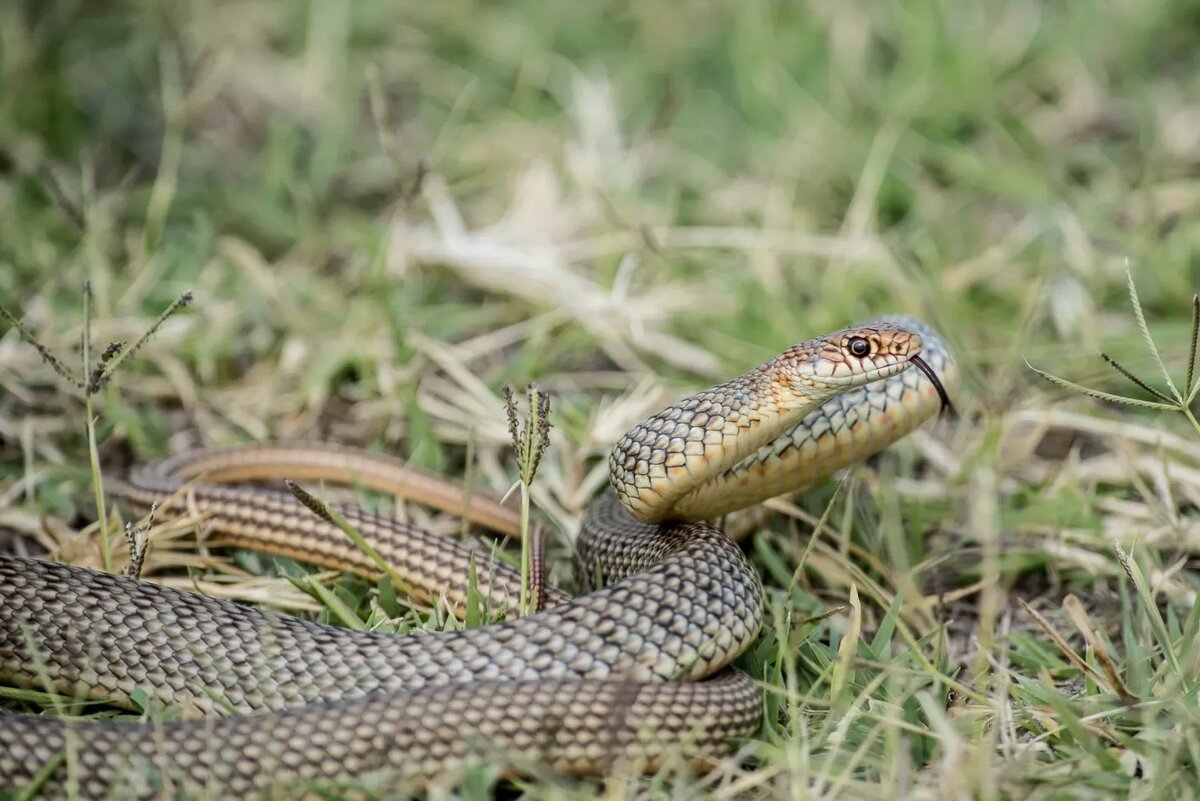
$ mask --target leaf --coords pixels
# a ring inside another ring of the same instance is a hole
[[[337,510],[316,498],[290,479],[284,479],[285,487],[307,508],[321,519],[338,527],[366,555],[391,579],[393,586],[412,597],[416,597],[410,584],[403,579],[398,572]]]
[[[1144,408],[1178,411],[1179,407],[1175,403],[1170,404],[1121,396],[1082,386],[1034,367],[1027,359],[1023,357],[1027,367],[1031,370],[1047,380],[1062,387],[1087,396],[1110,402]]]
[[[479,591],[477,568],[474,554],[471,554],[469,564],[468,584],[465,611],[464,624],[466,628],[476,628],[483,624],[484,617],[482,596]]]
[[[1063,600],[1063,606],[1069,618],[1091,648],[1093,656],[1103,672],[1108,689],[1117,694],[1124,704],[1135,704],[1140,700],[1130,691],[1125,683],[1104,639],[1100,636],[1092,624],[1084,604],[1073,594],[1069,593]],[[1090,664],[1087,669],[1092,670]]]
[[[306,579],[305,588],[315,596],[348,628],[359,630],[365,630],[365,626],[354,611],[340,598],[326,587],[311,579]]]
[[[1108,752],[1099,738],[1089,729],[1068,701],[1056,688],[1053,681],[1048,675],[1043,673],[1042,680],[1046,691],[1045,698],[1056,714],[1055,722],[1073,738],[1075,742],[1091,755],[1103,770],[1111,771],[1119,769],[1119,763]]]
[[[377,581],[377,595],[381,609],[389,618],[398,618],[405,612],[397,600],[395,587],[386,573],[381,573]]]
[[[1168,630],[1142,569],[1132,557],[1132,553],[1125,553],[1115,540],[1113,547],[1119,561],[1133,584],[1169,665],[1176,677],[1182,675],[1181,666]]]
[[[22,788],[20,792],[13,796],[14,801],[25,801],[37,798],[42,787],[67,759],[67,751],[65,747],[56,751],[37,771],[26,786]]]
[[[130,700],[136,711],[144,714],[148,712],[152,706],[148,695],[144,689],[136,688],[129,694]]]
[[[1195,654],[1200,653],[1200,593],[1197,593],[1183,627],[1180,642],[1188,644],[1189,655],[1194,658]],[[1184,659],[1190,663],[1191,659]]]
[[[862,611],[856,584],[850,584],[849,603],[851,608],[850,623],[838,648],[838,654],[831,681],[831,698],[835,703],[849,682],[854,660],[857,650],[862,628]]]

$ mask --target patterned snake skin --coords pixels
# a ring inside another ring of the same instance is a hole
[[[864,324],[799,345],[742,377],[684,399],[636,427],[615,446],[610,462],[613,488],[589,510],[578,544],[582,575],[601,577],[604,588],[574,599],[555,593],[546,611],[480,628],[400,637],[328,626],[93,570],[0,556],[0,683],[131,708],[138,690],[155,705],[178,705],[187,719],[141,723],[73,721],[49,715],[0,716],[0,793],[30,791],[66,798],[274,797],[353,783],[398,792],[452,779],[474,761],[503,764],[511,774],[546,768],[575,774],[651,768],[677,756],[703,767],[761,726],[761,697],[752,679],[729,666],[756,638],[763,616],[760,580],[739,547],[718,529],[698,520],[747,505],[757,473],[783,470],[799,486],[865,455],[861,439],[877,450],[937,412],[939,396],[909,364],[918,352],[952,392],[957,384],[957,366],[937,335],[914,319],[894,318]],[[173,496],[202,512],[217,541],[373,575],[376,568],[341,534],[282,493],[187,482],[338,476],[379,490],[417,484],[416,494],[432,505],[456,505],[391,460],[341,448],[254,446],[236,451],[207,451],[162,462],[117,489],[136,509]],[[467,570],[481,555],[395,520],[344,507],[347,516],[420,595],[462,599]],[[512,604],[517,579],[510,567],[487,563],[479,573],[492,605]],[[482,500],[475,512],[483,524],[502,530],[511,525],[511,512]],[[843,448],[841,435],[848,427],[853,447]],[[724,491],[726,503],[707,498]]]

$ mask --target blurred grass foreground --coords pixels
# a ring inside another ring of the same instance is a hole
[[[657,776],[573,780],[542,774],[503,790],[486,767],[436,797],[794,799],[1192,799],[1200,797],[1200,437],[1179,414],[1094,400],[1042,381],[1023,361],[1084,386],[1154,400],[1099,359],[1101,350],[1163,392],[1166,385],[1129,305],[1128,273],[1168,372],[1181,384],[1188,361],[1200,231],[1200,6],[1180,0],[1045,3],[1036,0],[558,3],[225,0],[11,0],[0,4],[0,298],[49,349],[78,364],[83,281],[91,282],[94,347],[134,339],[186,289],[195,295],[93,398],[103,474],[194,445],[278,439],[329,440],[376,448],[500,495],[516,477],[500,387],[534,382],[553,395],[551,440],[531,496],[546,535],[551,582],[570,585],[569,550],[583,511],[604,484],[606,451],[632,423],[684,393],[746,370],[793,343],[881,312],[917,313],[947,333],[965,366],[958,418],[929,426],[845,478],[728,520],[767,583],[768,618],[760,644],[739,663],[763,683],[768,723],[733,759],[700,777],[669,765]],[[83,401],[8,324],[0,324],[0,549],[95,565],[97,528]],[[440,612],[381,597],[377,585],[255,554],[198,549],[188,520],[153,531],[148,579],[322,619],[398,631],[458,625]],[[413,507],[411,519],[457,537],[460,522]],[[0,714],[39,711],[39,699],[6,694]]]

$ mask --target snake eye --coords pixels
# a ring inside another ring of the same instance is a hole
[[[868,340],[862,337],[853,337],[848,341],[847,346],[850,353],[856,357],[863,358],[869,355],[871,351],[871,346]]]

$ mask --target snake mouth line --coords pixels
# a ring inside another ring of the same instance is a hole
[[[939,412],[939,416],[951,415],[956,412],[945,389],[933,368],[918,355],[910,356],[910,361],[929,379],[938,393],[941,403],[941,407]]]

